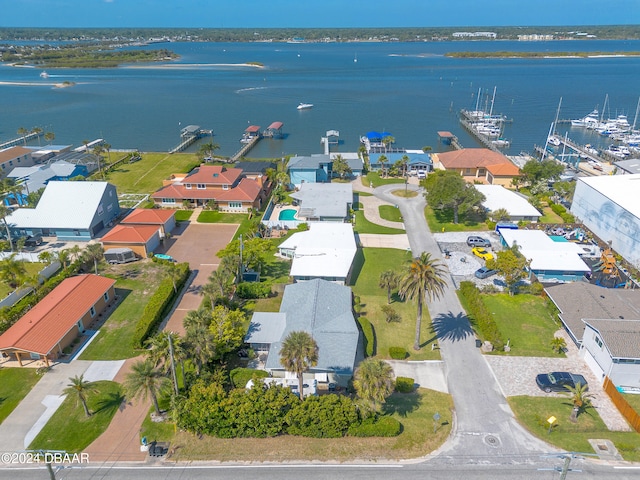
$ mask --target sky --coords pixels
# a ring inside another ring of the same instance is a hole
[[[640,25],[640,0],[53,0],[0,0],[0,27],[129,27],[278,28],[393,27],[488,26],[599,25]]]

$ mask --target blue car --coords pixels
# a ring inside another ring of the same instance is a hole
[[[485,279],[498,273],[498,271],[496,270],[490,269],[485,266],[482,267],[475,271],[475,277],[479,279]]]

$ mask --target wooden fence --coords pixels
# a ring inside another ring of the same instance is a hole
[[[637,432],[640,432],[640,416],[625,399],[608,377],[606,377],[603,386],[604,390],[609,396],[614,404],[629,423]]]

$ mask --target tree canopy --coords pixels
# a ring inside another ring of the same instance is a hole
[[[487,261],[487,267],[491,269],[497,269],[504,279],[511,296],[517,289],[517,285],[519,281],[528,276],[526,269],[530,263],[519,251],[516,243],[512,248],[497,252],[496,258]]]
[[[540,182],[546,182],[559,179],[560,176],[564,170],[563,165],[553,160],[547,160],[540,161],[534,160],[529,161],[521,168],[522,180],[524,184],[533,185]]]
[[[341,155],[337,155],[333,160],[332,169],[333,173],[337,175],[342,179],[352,174],[352,170],[349,166],[347,162]]]
[[[458,172],[446,170],[439,170],[430,174],[423,182],[426,192],[425,197],[429,205],[434,209],[439,209],[444,210],[449,209],[453,210],[453,216],[455,224],[459,223],[459,215],[464,213],[475,207],[480,207],[486,197],[472,185],[466,182]]]

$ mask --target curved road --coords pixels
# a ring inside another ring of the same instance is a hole
[[[459,301],[450,279],[443,297],[428,305],[434,331],[438,335],[449,391],[453,397],[456,415],[453,435],[449,440],[430,461],[437,463],[511,463],[521,461],[526,462],[541,453],[555,451],[552,447],[532,436],[517,423],[492,371],[475,345],[475,338],[468,319]],[[423,252],[429,252],[433,257],[441,259],[442,255],[427,225],[424,215],[425,201],[422,189],[411,184],[409,188],[420,193],[417,197],[407,199],[395,196],[391,192],[399,188],[396,184],[377,187],[373,192],[375,196],[400,207],[413,256],[418,256]]]

